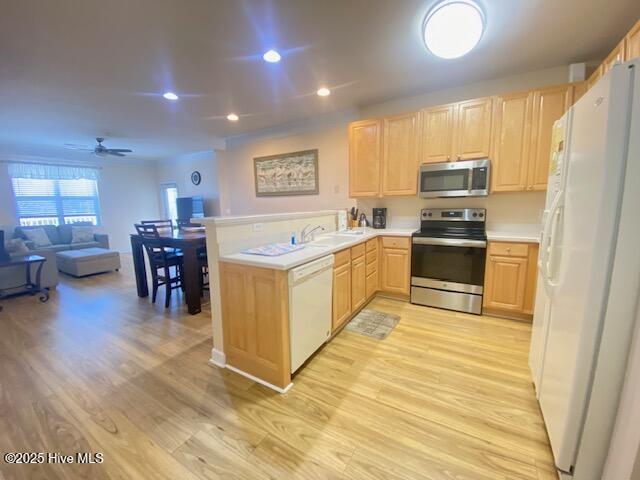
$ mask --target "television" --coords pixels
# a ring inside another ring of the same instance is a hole
[[[189,220],[192,218],[201,218],[205,216],[204,201],[202,196],[195,196],[191,197],[179,197],[176,199],[177,211],[177,220]]]

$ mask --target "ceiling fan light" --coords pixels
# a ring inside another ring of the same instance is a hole
[[[485,26],[485,20],[483,12],[477,4],[470,0],[444,0],[431,9],[425,18],[423,25],[423,38],[425,45],[429,51],[440,58],[449,59],[458,58],[470,52],[479,42],[484,32]]]

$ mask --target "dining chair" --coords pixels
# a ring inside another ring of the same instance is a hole
[[[174,228],[172,219],[162,219],[160,220],[142,220],[140,223],[144,225],[155,225],[159,231],[172,233]],[[174,253],[179,253],[180,249],[175,248],[171,247],[165,247],[166,251]]]
[[[182,230],[186,228],[202,227],[202,224],[198,223],[194,223],[187,219],[177,219],[176,222],[177,226],[179,230]]]
[[[208,273],[209,275],[206,247],[204,247],[198,250],[198,258],[200,269],[200,277],[199,281],[201,296],[204,294],[204,290],[209,290]],[[176,219],[177,226],[179,230],[185,230],[186,228],[201,227],[202,224],[192,222],[187,219]]]
[[[155,225],[159,230],[168,229],[173,230],[174,227],[173,222],[171,219],[162,219],[160,220],[143,220],[139,223],[145,225]]]
[[[165,301],[165,308],[168,308],[170,304],[171,290],[178,288],[183,288],[183,257],[181,252],[175,252],[167,251],[161,244],[158,228],[155,224],[142,224],[135,224],[136,231],[141,238],[149,260],[153,286],[152,297],[152,302],[155,304],[158,288],[164,285],[166,290]],[[172,276],[171,266],[176,274]]]

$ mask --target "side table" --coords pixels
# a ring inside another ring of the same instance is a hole
[[[0,299],[17,294],[27,294],[34,295],[40,293],[39,301],[46,302],[49,298],[49,288],[41,288],[41,273],[46,258],[38,255],[27,255],[23,256],[13,257],[9,260],[0,262],[0,269],[15,267],[24,266],[26,270],[26,282],[21,285],[17,285],[8,289],[0,290]],[[37,265],[35,281],[32,280],[31,269],[32,265]],[[14,289],[25,288],[25,291],[11,293]],[[2,306],[0,306],[0,311],[2,311]]]

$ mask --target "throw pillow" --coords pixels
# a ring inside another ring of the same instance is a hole
[[[19,238],[15,238],[17,239],[12,239],[5,241],[4,245],[5,249],[8,254],[13,256],[18,255],[25,255],[29,254],[29,250],[25,243],[23,239]]]
[[[72,238],[71,244],[78,243],[86,243],[94,241],[94,237],[93,226],[71,226]]]
[[[36,247],[46,247],[52,245],[50,240],[43,228],[35,228],[33,229],[24,229],[23,232],[27,236],[28,240],[32,241]]]

